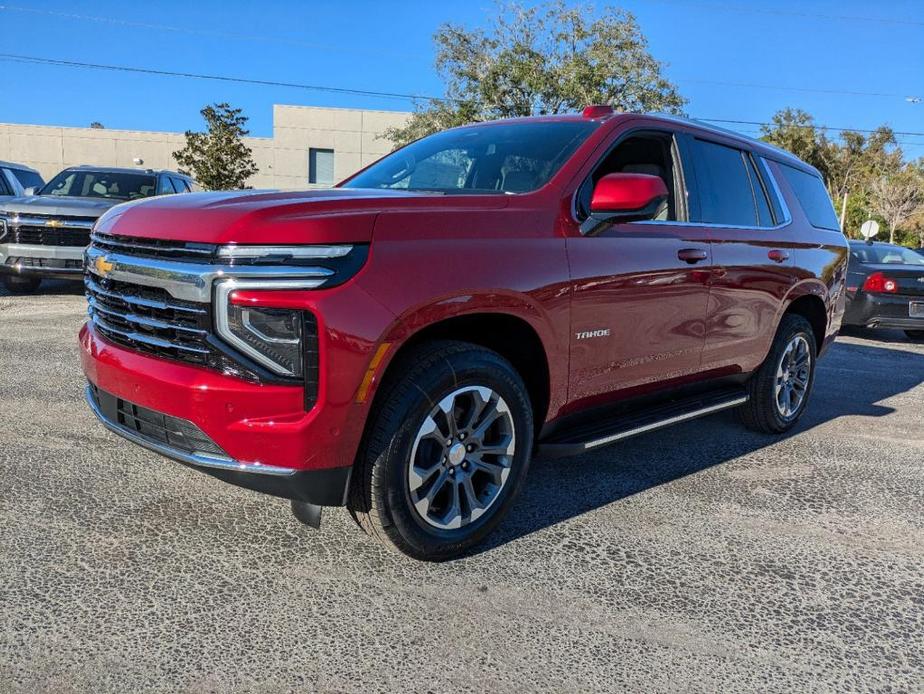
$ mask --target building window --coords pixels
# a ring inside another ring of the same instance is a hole
[[[309,148],[309,183],[329,186],[334,184],[334,150],[330,149],[323,149]]]

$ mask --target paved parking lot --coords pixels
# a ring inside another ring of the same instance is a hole
[[[231,487],[120,441],[97,425],[83,403],[75,339],[85,306],[77,291],[58,283],[36,296],[0,298],[0,692],[434,691],[529,690],[739,691],[924,690],[924,344],[909,344],[897,333],[846,336],[821,363],[811,408],[794,434],[781,440],[745,432],[726,414],[654,433],[579,459],[534,464],[524,495],[489,547],[469,558],[441,565],[418,564],[365,540],[342,510],[326,513],[322,532],[308,531],[290,517],[287,502]]]

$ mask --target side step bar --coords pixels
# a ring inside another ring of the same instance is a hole
[[[748,400],[748,395],[742,387],[670,402],[633,413],[625,413],[613,419],[588,423],[559,432],[539,442],[536,455],[540,458],[553,458],[577,455],[644,433],[742,405]]]

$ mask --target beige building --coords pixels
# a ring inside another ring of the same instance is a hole
[[[259,172],[248,181],[255,188],[296,189],[327,186],[340,180],[390,151],[392,145],[380,136],[386,128],[403,124],[409,114],[401,112],[276,105],[273,109],[273,138],[248,137],[244,140],[252,150]],[[143,168],[177,169],[171,154],[185,144],[183,133],[0,124],[0,159],[25,164],[39,170],[47,180],[63,168],[80,164],[133,167],[137,158],[143,161]]]

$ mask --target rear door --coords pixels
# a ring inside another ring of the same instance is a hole
[[[643,392],[700,372],[711,260],[708,228],[689,224],[681,149],[672,131],[656,128],[615,135],[576,192],[575,214],[580,222],[582,202],[586,208],[594,182],[604,174],[620,172],[646,173],[662,177],[671,193],[670,202],[658,221],[615,224],[590,237],[573,230],[566,242],[572,279],[572,311],[570,400],[595,404],[610,399],[618,391],[633,389]]]
[[[766,161],[731,143],[690,135],[690,148],[696,171],[694,192],[699,201],[697,221],[711,229],[713,264],[712,282],[707,309],[703,369],[722,372],[750,371],[762,361],[774,335],[780,306],[795,280],[793,256],[798,245],[787,231],[791,221]]]

